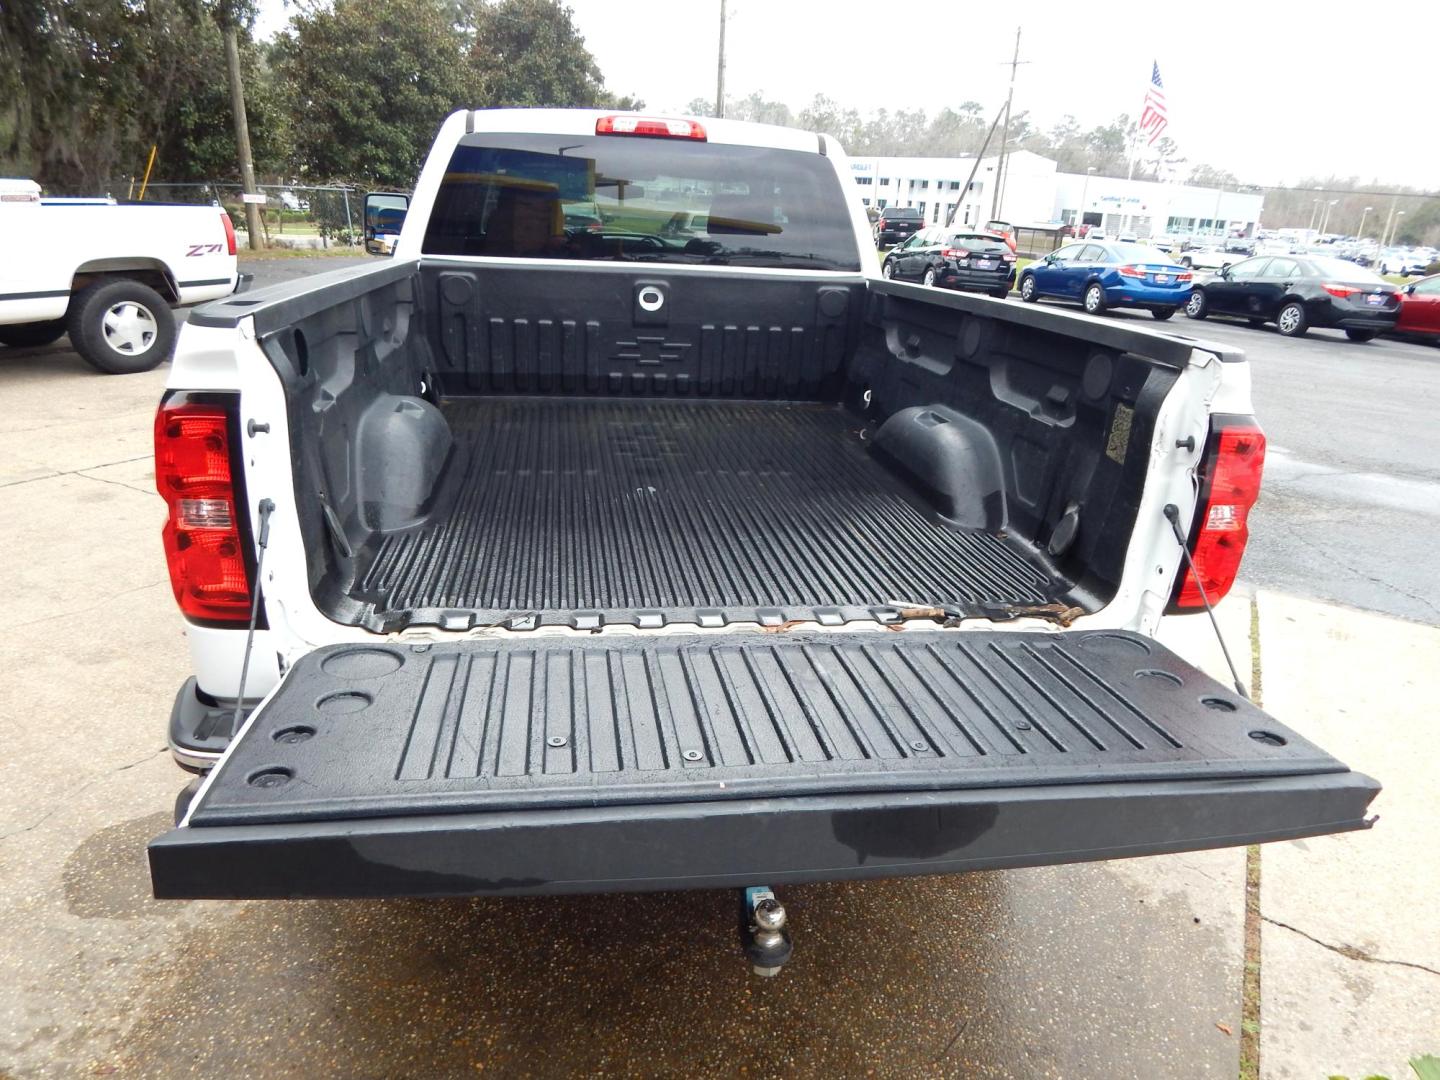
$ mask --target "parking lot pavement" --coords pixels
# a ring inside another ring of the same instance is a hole
[[[150,899],[143,844],[166,827],[182,777],[163,750],[163,723],[188,661],[157,538],[162,513],[148,458],[151,418],[166,372],[100,378],[62,346],[0,356],[0,507],[6,554],[0,569],[12,646],[0,653],[0,928],[10,977],[0,988],[0,1076],[128,1075],[438,1076],[477,1071],[807,1074],[871,1071],[881,1075],[1230,1077],[1237,1072],[1242,1013],[1244,852],[1236,850],[1088,865],[783,890],[798,940],[796,957],[776,981],[755,980],[738,954],[734,896],[723,892],[459,902],[158,903]],[[1383,960],[1434,964],[1414,942],[1433,932],[1433,881],[1420,876],[1426,791],[1410,726],[1390,729],[1394,745],[1362,765],[1411,778],[1390,786],[1376,831],[1285,851],[1264,890],[1267,913],[1346,952],[1337,953],[1281,926],[1264,925],[1266,1069],[1272,1076],[1315,1075],[1312,1064],[1353,1061],[1305,1030],[1330,1023],[1385,1065],[1425,1015],[1391,1005],[1433,976]],[[1362,739],[1341,708],[1370,728],[1402,704],[1412,725],[1435,693],[1432,631],[1382,619],[1357,620],[1282,606],[1261,595],[1266,687],[1280,717],[1343,755]],[[1219,660],[1204,619],[1167,622],[1164,639],[1217,672]],[[1250,606],[1238,597],[1221,608],[1227,635],[1244,655]],[[1388,683],[1338,694],[1328,676],[1346,670]],[[1384,919],[1362,915],[1372,897]]]

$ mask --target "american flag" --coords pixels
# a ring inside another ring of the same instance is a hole
[[[1139,122],[1139,130],[1142,136],[1148,136],[1147,145],[1153,146],[1163,133],[1168,125],[1167,109],[1162,81],[1157,62],[1152,62],[1152,76],[1146,92]]]

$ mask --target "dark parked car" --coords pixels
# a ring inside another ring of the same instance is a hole
[[[907,239],[919,230],[923,225],[923,215],[917,207],[886,207],[881,210],[880,216],[874,227],[874,235],[877,248],[886,247]]]
[[[1246,317],[1253,327],[1273,321],[1283,336],[1300,336],[1312,327],[1342,328],[1353,341],[1367,341],[1395,327],[1401,304],[1394,286],[1367,270],[1347,261],[1327,256],[1258,256],[1223,268],[1213,277],[1194,288],[1185,309],[1188,316],[1199,320],[1213,314]]]
[[[1014,279],[1016,258],[1003,237],[993,234],[935,226],[922,230],[887,254],[882,266],[882,275],[887,278],[917,280],[929,285],[964,290],[983,291],[1000,298],[1007,296]]]
[[[1192,272],[1173,261],[1169,254],[1136,244],[1103,241],[1071,243],[1027,266],[1018,284],[1022,300],[1032,303],[1046,297],[1080,302],[1088,314],[1097,315],[1112,307],[1136,307],[1149,310],[1156,319],[1166,320],[1187,303],[1191,290]]]

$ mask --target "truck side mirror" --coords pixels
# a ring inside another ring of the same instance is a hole
[[[364,226],[364,246],[367,253],[379,255],[393,255],[407,212],[410,198],[408,194],[388,192],[372,192],[365,195],[363,216]]]

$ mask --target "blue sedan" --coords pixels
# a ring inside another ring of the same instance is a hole
[[[1173,262],[1164,252],[1137,244],[1113,242],[1082,242],[1067,245],[1026,267],[1017,283],[1022,300],[1032,303],[1046,296],[1081,303],[1087,313],[1100,314],[1110,307],[1136,307],[1149,310],[1156,319],[1168,319],[1187,303],[1192,289],[1192,271]]]

